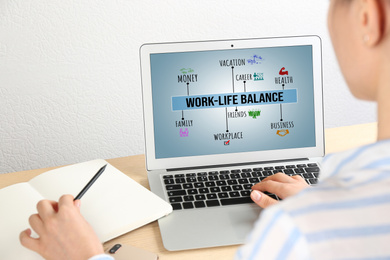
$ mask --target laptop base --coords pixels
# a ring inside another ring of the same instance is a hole
[[[162,236],[164,246],[167,250],[172,251],[184,250],[211,247],[243,244],[253,228],[254,223],[258,218],[261,211],[261,208],[255,204],[247,204],[245,205],[240,205],[214,208],[206,210],[198,209],[183,210],[167,216],[158,221]]]

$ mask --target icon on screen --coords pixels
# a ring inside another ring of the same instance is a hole
[[[254,119],[255,119],[260,116],[261,110],[249,110],[248,113],[248,115]]]
[[[188,137],[189,132],[188,128],[185,128],[184,132],[182,128],[180,128],[180,137]]]
[[[180,69],[180,70],[182,74],[185,74],[189,73],[194,72],[194,70],[190,68],[184,68]]]
[[[276,134],[282,137],[287,136],[285,135],[289,134],[289,130],[287,129],[283,130],[277,130]]]
[[[279,75],[288,75],[288,71],[285,70],[285,67],[282,67],[279,72]]]
[[[253,75],[254,81],[259,81],[264,80],[263,73],[254,73]]]
[[[261,64],[264,59],[262,56],[258,55],[254,54],[256,55],[251,56],[251,58],[246,60],[248,61],[248,63],[252,65],[255,64]]]

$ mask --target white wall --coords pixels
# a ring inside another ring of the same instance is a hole
[[[146,0],[85,0],[81,1],[69,0],[0,0],[0,173],[17,171],[73,163],[96,158],[111,158],[143,153],[143,131],[140,74],[138,50],[140,45],[146,42],[155,42],[247,38],[295,35],[320,35],[323,40],[325,115],[325,127],[334,127],[375,121],[375,105],[354,100],[348,92],[337,65],[326,28],[326,14],[329,1],[289,0],[250,0],[246,1],[216,0],[170,0],[166,1]]]

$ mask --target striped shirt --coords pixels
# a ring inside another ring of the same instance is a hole
[[[99,254],[101,255],[97,255],[90,258],[87,260],[114,260],[114,258],[108,255],[104,254]]]
[[[236,259],[329,259],[354,259],[358,260],[385,259],[390,259],[390,140],[386,140],[341,153],[329,155],[324,158],[319,183],[314,187],[307,188],[295,196],[286,199],[282,202],[270,207],[263,211],[252,232],[247,239],[247,243],[239,249],[236,255]]]

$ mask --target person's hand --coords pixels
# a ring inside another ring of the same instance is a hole
[[[272,193],[278,196],[279,198],[284,199],[288,197],[296,194],[309,186],[306,182],[301,176],[297,175],[293,176],[289,176],[283,173],[277,173],[273,175],[266,178],[262,181],[252,186],[251,199],[258,205],[263,208],[265,208],[274,204],[278,203],[278,201],[274,199],[263,193],[265,191]]]
[[[23,246],[38,253],[46,259],[54,259],[58,260],[67,259],[87,259],[93,256],[104,253],[102,245],[92,228],[83,217],[80,212],[80,200],[73,201],[73,195],[65,195],[60,198],[58,203],[54,201],[44,200],[38,202],[37,207],[38,214],[34,214],[30,216],[29,221],[31,228],[39,235],[39,239],[31,237],[31,230],[28,229],[20,233],[20,241]]]

